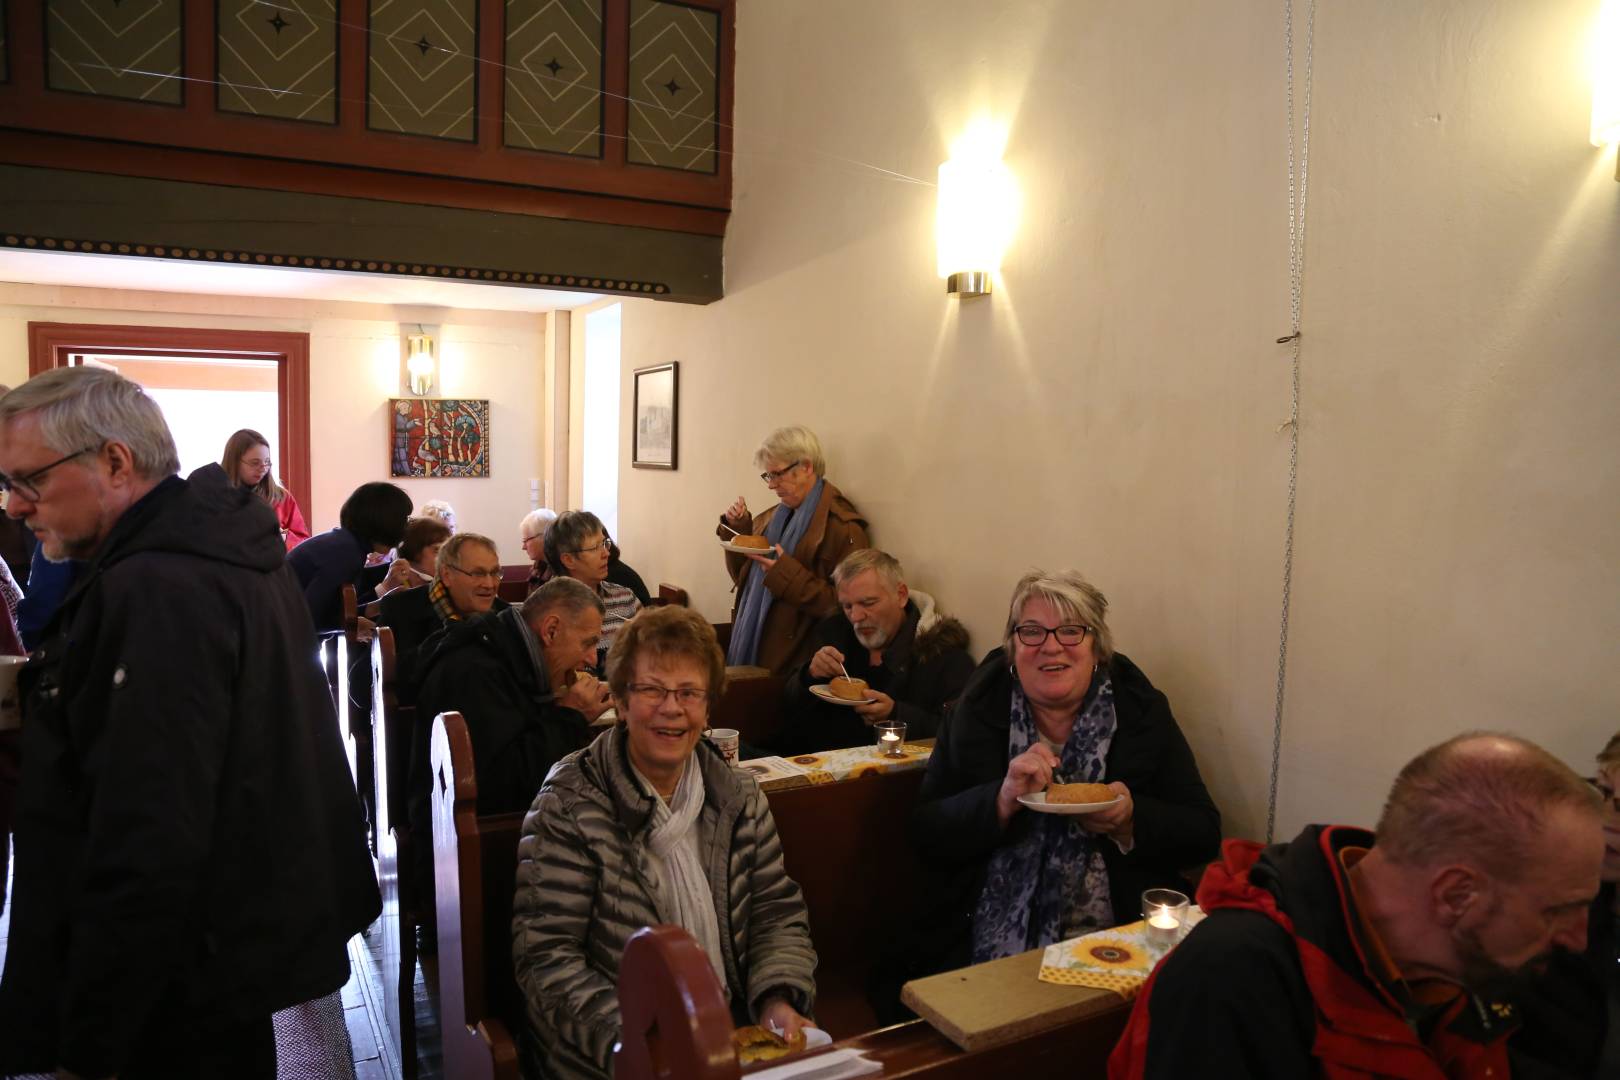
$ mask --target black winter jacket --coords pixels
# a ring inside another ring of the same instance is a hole
[[[816,627],[811,654],[830,644],[845,656],[845,668],[851,677],[866,680],[871,688],[896,699],[890,720],[907,723],[906,739],[934,738],[944,713],[961,693],[974,669],[965,627],[952,617],[941,618],[918,635],[919,609],[908,600],[905,618],[893,640],[882,652],[882,665],[871,665],[869,649],[859,641],[848,618],[841,613],[828,617]],[[810,676],[808,660],[789,673],[784,685],[785,727],[775,742],[778,754],[795,755],[871,743],[872,731],[852,707],[823,702],[810,692],[809,686],[826,681]]]
[[[431,788],[428,738],[435,715],[452,710],[463,714],[471,740],[478,783],[478,812],[482,815],[527,811],[554,763],[591,741],[587,721],[578,710],[557,705],[542,663],[538,669],[518,624],[521,616],[513,607],[450,625],[422,646],[420,662],[422,680],[418,697],[411,777],[408,783],[412,826],[428,826]]]
[[[22,672],[24,763],[18,802],[15,895],[4,978],[0,983],[0,1073],[65,1068],[85,1077],[118,1074],[145,1030],[178,1021],[158,1012],[160,1001],[246,1021],[336,991],[349,977],[346,943],[381,911],[360,804],[350,778],[307,607],[286,561],[275,513],[248,490],[230,487],[216,468],[195,482],[170,477],[122,515],[46,630],[46,642]]]
[[[994,804],[1008,765],[1007,747],[1013,680],[1003,649],[996,649],[978,666],[957,704],[942,723],[912,818],[912,837],[934,880],[935,913],[920,922],[925,929],[918,947],[923,966],[937,972],[966,965],[970,959],[972,921],[990,856],[1017,829],[1030,827],[1030,811],[1020,811],[1002,831]],[[1133,848],[1125,855],[1110,841],[1101,842],[1116,922],[1132,922],[1140,916],[1140,895],[1146,888],[1163,887],[1191,890],[1183,871],[1199,869],[1218,854],[1221,818],[1201,779],[1194,756],[1171,713],[1167,699],[1127,657],[1117,653],[1110,662],[1117,724],[1107,756],[1104,782],[1121,781],[1130,789],[1134,803]]]

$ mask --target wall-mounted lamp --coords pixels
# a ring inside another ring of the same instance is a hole
[[[939,275],[947,281],[947,294],[961,298],[986,295],[991,291],[991,277],[1000,267],[1001,258],[1017,223],[1018,188],[1000,157],[1007,137],[1005,131],[983,122],[974,126],[952,146],[950,159],[939,166],[936,236]]]
[[[408,355],[406,365],[411,392],[419,396],[425,396],[432,390],[435,373],[435,343],[433,337],[418,326],[418,333],[407,336]]]
[[[1605,0],[1595,23],[1589,56],[1593,88],[1593,96],[1590,139],[1593,145],[1602,147],[1620,142],[1620,0]]]

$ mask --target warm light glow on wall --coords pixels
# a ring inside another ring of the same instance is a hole
[[[1620,142],[1620,0],[1605,0],[1595,25],[1589,54],[1593,88],[1593,99],[1590,137],[1594,146],[1603,146]]]
[[[939,276],[950,281],[949,292],[959,296],[981,295],[989,291],[989,276],[999,270],[1003,254],[1016,227],[1018,212],[1018,190],[1012,175],[1000,159],[1006,142],[1006,130],[986,121],[975,123],[951,148],[950,158],[939,167],[936,237]]]
[[[408,336],[408,351],[407,370],[409,377],[411,392],[420,396],[425,396],[431,391],[434,379],[435,363],[435,350],[433,338],[424,332]]]

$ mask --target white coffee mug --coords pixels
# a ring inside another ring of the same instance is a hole
[[[735,765],[738,759],[740,734],[737,729],[716,729],[712,728],[707,730],[706,734],[728,763]]]
[[[22,668],[28,661],[28,657],[16,656],[0,656],[0,730],[14,730],[21,727],[20,693],[18,687],[18,676]]]

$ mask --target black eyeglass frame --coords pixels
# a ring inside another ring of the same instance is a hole
[[[1050,628],[1034,623],[1021,623],[1014,627],[1014,636],[1023,645],[1034,648],[1042,647],[1049,636],[1055,636],[1060,645],[1072,647],[1082,644],[1088,635],[1094,633],[1094,628],[1083,624],[1065,624]],[[1071,633],[1077,629],[1080,633],[1073,641],[1065,640],[1065,632]],[[1039,632],[1039,638],[1031,640],[1034,632]]]
[[[29,502],[38,502],[41,494],[34,482],[56,468],[82,455],[99,451],[100,445],[82,448],[25,475],[13,478],[0,473],[0,492],[18,492]]]

